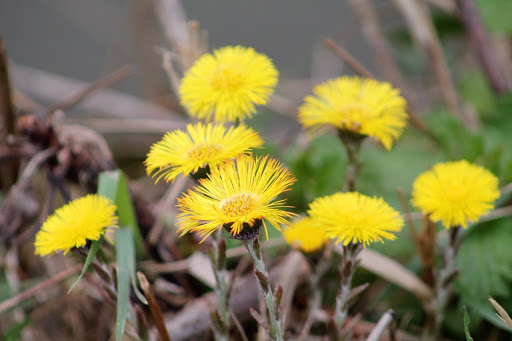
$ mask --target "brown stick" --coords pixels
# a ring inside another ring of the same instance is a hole
[[[0,303],[0,313],[2,313],[18,304],[18,303],[47,288],[53,286],[57,283],[78,272],[82,269],[83,265],[82,264],[78,264],[73,267],[63,271],[52,277],[19,294],[7,300]]]
[[[417,231],[415,225],[411,216],[411,213],[406,199],[401,188],[397,188],[397,191],[402,208],[404,211],[404,216],[410,229],[411,235],[417,247],[419,247],[419,239]]]
[[[423,0],[394,0],[395,5],[402,13],[407,22],[411,32],[415,38],[428,52],[435,73],[442,91],[442,95],[446,105],[453,114],[462,122],[469,125],[470,119],[465,118],[460,108],[458,98],[450,72],[443,55],[441,44],[437,35],[431,19],[428,7]]]
[[[15,133],[15,113],[12,98],[12,93],[8,67],[8,61],[5,43],[1,37],[0,39],[0,112],[3,117],[3,132],[1,138],[1,143],[7,145],[7,137]],[[7,163],[5,168],[2,168],[0,173],[1,177],[0,185],[3,190],[7,190],[10,186],[16,182],[17,174],[19,170],[19,163],[16,159],[8,163]]]
[[[172,341],[167,331],[164,320],[163,321],[163,316],[151,286],[144,274],[141,272],[137,272],[138,279],[142,289],[148,302],[149,307],[156,327],[162,341]]]
[[[344,61],[356,72],[361,75],[368,78],[375,78],[375,76],[352,56],[352,55],[336,44],[331,39],[327,38],[323,40],[325,44],[328,47]]]
[[[465,26],[476,51],[483,68],[488,78],[491,85],[498,94],[502,94],[508,92],[510,89],[510,85],[505,77],[495,50],[490,38],[483,25],[482,20],[474,2],[474,0],[456,0],[457,6],[460,12],[460,16]]]
[[[403,84],[400,71],[392,56],[387,40],[381,29],[375,9],[372,6],[369,0],[350,0],[349,2],[359,15],[361,22],[361,27],[365,36],[375,53],[377,63],[385,78],[397,87],[402,89],[405,93],[405,87],[401,85]]]
[[[4,136],[15,133],[15,124],[14,109],[11,94],[11,87],[9,77],[8,66],[8,62],[6,48],[4,40],[0,37],[0,112],[3,113],[4,122]]]
[[[46,113],[47,117],[51,115],[58,110],[65,110],[70,108],[78,104],[89,96],[96,91],[101,89],[110,87],[133,73],[134,70],[132,66],[126,65],[121,68],[111,73],[99,80],[91,84],[84,89],[75,94],[74,94],[65,100],[59,103],[55,104],[48,108]]]
[[[161,119],[178,118],[182,117],[178,113],[168,110],[162,107],[112,89],[104,89],[82,103],[80,107],[84,111],[89,111],[102,113],[104,117],[115,118],[140,118],[142,112],[145,118],[156,118]],[[18,65],[14,65],[12,69],[12,80],[18,90],[29,95],[51,102],[60,103],[64,93],[78,93],[90,86],[90,84],[60,75],[47,72],[26,66]]]

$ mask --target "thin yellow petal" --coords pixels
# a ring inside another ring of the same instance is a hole
[[[253,158],[247,155],[239,155],[234,162],[212,168],[209,177],[200,181],[200,185],[178,199],[179,214],[178,231],[182,235],[189,232],[196,232],[202,236],[206,236],[225,226],[229,226],[231,235],[238,235],[245,225],[251,226],[264,219],[279,230],[279,225],[286,223],[293,213],[285,211],[284,200],[274,200],[278,195],[289,190],[295,179],[292,174],[277,161],[266,157]]]
[[[227,128],[220,124],[206,124],[199,123],[187,125],[187,131],[177,130],[168,133],[158,142],[152,145],[144,163],[148,175],[152,174],[157,177],[157,181],[163,177],[167,182],[172,181],[180,174],[186,175],[198,171],[200,167],[220,165],[242,153],[249,153],[252,148],[258,148],[263,145],[263,141],[254,130],[243,125]]]
[[[339,130],[369,136],[379,141],[389,150],[393,142],[400,136],[407,121],[407,115],[405,111],[406,101],[400,96],[399,91],[386,82],[380,82],[375,80],[346,76],[330,80],[315,87],[311,96],[307,96],[299,109],[298,118],[305,128],[320,129],[324,127],[332,126]]]

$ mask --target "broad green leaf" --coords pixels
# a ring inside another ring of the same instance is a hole
[[[297,181],[292,187],[292,191],[287,194],[290,205],[294,206],[298,212],[303,212],[307,210],[309,204],[315,197],[332,194],[343,189],[346,161],[346,154],[341,143],[336,136],[326,134],[313,139],[309,146],[304,150],[299,149],[291,150],[284,154],[284,160],[289,166]]]
[[[496,104],[497,97],[488,82],[487,79],[482,72],[469,72],[465,74],[460,82],[459,91],[464,101],[472,105],[482,119],[485,119],[491,117],[496,114],[493,109]]]
[[[477,132],[470,131],[455,118],[453,114],[443,110],[432,111],[425,119],[430,129],[438,139],[439,143],[438,147],[447,160],[458,160],[463,158],[471,162],[473,162],[484,153],[484,146],[485,138]]]
[[[472,312],[473,312],[480,317],[486,320],[495,326],[499,328],[507,331],[512,332],[509,326],[498,317],[495,311],[488,301],[484,302],[477,300],[465,302],[469,308],[470,307]]]
[[[507,0],[477,0],[476,2],[479,8],[485,24],[489,30],[497,32],[512,33],[512,20],[509,19],[512,17],[512,2]]]
[[[469,341],[473,341],[473,339],[470,335],[469,327],[470,321],[466,308],[465,306],[463,309],[464,332],[465,330],[466,340]]]
[[[469,231],[462,243],[457,259],[457,265],[460,271],[457,284],[462,295],[462,300],[466,305],[470,302],[481,302],[488,306],[487,301],[488,297],[509,297],[512,280],[512,240],[512,236],[509,219],[500,219],[475,226]]]

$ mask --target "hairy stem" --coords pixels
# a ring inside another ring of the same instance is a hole
[[[312,274],[309,278],[309,285],[312,292],[309,298],[308,307],[308,316],[300,334],[299,340],[306,340],[309,335],[309,332],[314,321],[314,313],[320,308],[322,301],[322,291],[320,287],[320,283],[322,279],[329,269],[331,262],[332,257],[333,243],[329,243],[325,248],[323,254],[316,265],[314,266],[314,270]]]
[[[344,325],[348,313],[349,303],[351,296],[351,284],[353,275],[357,265],[356,257],[362,248],[362,244],[353,244],[343,245],[343,255],[339,269],[340,277],[340,286],[339,291],[336,297],[336,301],[334,317],[334,322],[338,333],[340,333]]]
[[[256,236],[255,238],[242,241],[247,249],[253,261],[254,271],[259,284],[260,289],[264,297],[269,315],[270,327],[268,331],[272,340],[279,341],[283,341],[283,335],[281,322],[279,318],[279,304],[276,300],[271,288],[268,274],[262,256],[258,237]]]
[[[212,267],[216,282],[216,286],[215,291],[218,298],[218,312],[212,312],[212,327],[216,340],[219,341],[229,340],[229,334],[230,318],[228,296],[228,292],[226,282],[225,260],[226,258],[226,246],[225,241],[221,236],[222,229],[218,229],[218,233],[212,233],[213,244],[212,242],[213,249],[211,255],[211,259]]]
[[[341,139],[345,147],[347,154],[348,162],[347,169],[345,177],[345,181],[344,190],[350,192],[355,191],[357,179],[361,171],[362,167],[361,163],[359,161],[359,151],[365,136],[341,130],[339,130],[338,133],[339,138]]]
[[[427,324],[424,333],[423,340],[438,340],[442,322],[444,318],[444,310],[453,292],[453,282],[457,275],[457,270],[455,262],[459,247],[460,242],[459,238],[460,227],[452,227],[449,231],[449,242],[445,249],[442,250],[442,256],[443,260],[441,268],[435,282],[435,290],[434,295],[427,309]]]

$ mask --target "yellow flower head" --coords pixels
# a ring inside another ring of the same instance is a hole
[[[43,256],[62,250],[66,254],[73,247],[81,247],[85,245],[87,240],[98,240],[105,232],[109,228],[116,228],[118,219],[115,214],[116,208],[108,198],[94,194],[90,194],[76,199],[56,210],[52,215],[48,217],[35,237],[35,254]]]
[[[163,177],[167,182],[172,181],[181,173],[185,176],[193,172],[197,172],[199,168],[208,166],[212,167],[221,164],[235,157],[239,154],[250,152],[251,148],[257,148],[263,146],[263,141],[255,131],[243,125],[227,129],[221,124],[206,124],[199,123],[195,125],[187,124],[187,132],[176,130],[168,133],[158,142],[152,145],[145,161],[146,169],[148,175],[158,176],[157,181]]]
[[[259,228],[262,222],[266,232],[265,219],[279,231],[279,225],[285,223],[293,214],[282,209],[287,207],[284,200],[274,201],[279,194],[289,190],[295,179],[291,173],[276,160],[268,157],[259,157],[255,159],[251,156],[245,155],[239,155],[235,161],[212,169],[208,179],[200,179],[200,185],[186,194],[178,200],[179,213],[178,230],[182,235],[193,230],[205,238],[217,229],[225,227],[229,228],[231,235],[236,236],[246,227]]]
[[[255,105],[262,105],[266,104],[278,81],[278,72],[270,59],[266,56],[257,52],[252,47],[228,46],[216,50],[211,54],[205,54],[199,58],[185,74],[181,82],[179,90],[182,105],[188,110],[191,115],[201,119],[211,120],[213,115],[214,121],[231,121],[242,120],[246,117],[250,117],[256,112]]]
[[[292,246],[302,250],[305,252],[313,252],[319,250],[327,242],[328,238],[324,229],[317,225],[313,219],[309,217],[301,218],[295,221],[287,228],[282,231],[285,241]]]
[[[334,239],[346,245],[353,243],[361,243],[365,246],[371,242],[378,241],[383,242],[383,239],[393,240],[397,237],[392,233],[399,231],[403,225],[403,221],[399,213],[392,208],[381,198],[369,197],[356,192],[350,192],[346,193],[336,193],[330,196],[321,197],[316,199],[310,204],[309,215],[320,224],[324,226],[329,238]]]
[[[418,176],[413,185],[412,201],[413,205],[425,214],[429,214],[431,220],[436,222],[440,220],[445,228],[460,226],[467,227],[468,222],[474,222],[494,207],[494,201],[499,197],[498,180],[493,174],[484,168],[470,163],[465,160],[437,164],[430,170],[425,172]]]
[[[397,140],[406,124],[407,116],[405,111],[406,101],[400,95],[398,90],[393,88],[389,83],[376,81],[376,80],[345,76],[330,80],[315,87],[312,95],[306,97],[303,104],[299,109],[298,117],[305,128],[321,128],[332,125],[340,131],[369,136],[379,141],[389,150],[394,140]]]

